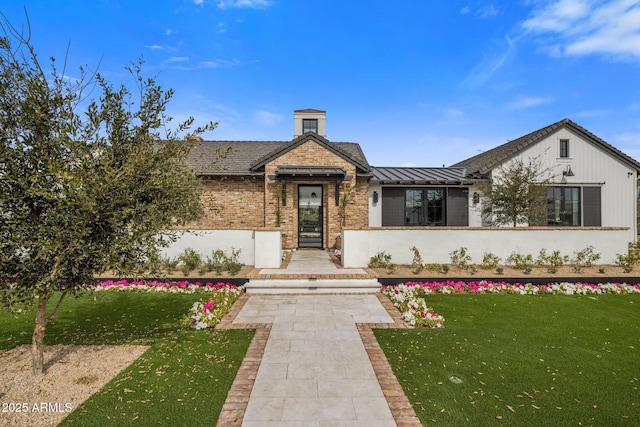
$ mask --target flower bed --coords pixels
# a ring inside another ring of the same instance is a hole
[[[153,292],[183,293],[188,294],[200,293],[223,292],[232,293],[237,292],[239,294],[245,291],[243,286],[238,287],[232,284],[220,282],[216,283],[208,282],[207,283],[182,281],[174,282],[150,281],[134,281],[130,282],[126,280],[115,281],[107,280],[93,285],[92,289],[95,291],[130,291]]]
[[[545,285],[537,285],[517,283],[513,284],[504,282],[478,281],[467,282],[457,281],[448,281],[444,282],[409,282],[402,284],[382,287],[382,293],[388,296],[393,303],[402,313],[403,320],[414,326],[435,328],[444,326],[444,318],[428,308],[422,296],[432,294],[459,294],[464,293],[487,294],[513,294],[528,295],[551,294],[579,295],[620,294],[640,293],[640,283],[635,284],[617,283],[600,283],[596,284],[582,283],[549,283]]]
[[[186,294],[205,293],[209,296],[206,301],[195,302],[182,322],[184,326],[200,329],[213,328],[219,323],[223,316],[227,314],[234,303],[244,291],[244,287],[238,287],[229,283],[206,283],[196,282],[192,283],[185,281],[176,282],[144,281],[137,281],[129,282],[125,280],[119,281],[104,281],[93,286],[94,291],[123,291],[146,292],[182,293]]]

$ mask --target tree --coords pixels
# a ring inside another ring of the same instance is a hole
[[[548,169],[542,169],[540,158],[529,158],[526,163],[521,159],[514,159],[500,166],[497,170],[493,172],[491,180],[480,183],[480,189],[483,195],[483,205],[482,214],[490,218],[495,225],[510,225],[516,226],[520,223],[539,223],[542,217],[546,219],[547,185],[551,183],[551,177]]]
[[[176,132],[165,129],[171,119],[164,113],[174,91],[164,89],[152,78],[144,78],[141,73],[142,60],[127,67],[135,82],[135,93],[122,86],[116,88],[97,73],[88,73],[81,68],[81,79],[74,81],[56,69],[55,59],[51,59],[51,74],[45,73],[30,42],[30,34],[17,31],[4,17],[0,37],[0,262],[0,300],[11,307],[37,302],[36,320],[32,340],[32,370],[34,375],[43,372],[43,341],[47,323],[55,318],[65,296],[78,293],[87,288],[97,274],[110,269],[125,271],[142,262],[159,248],[175,239],[173,228],[198,219],[204,213],[200,201],[200,182],[186,163],[185,157],[195,142],[193,138],[178,139],[178,134],[189,132],[193,119],[178,125]],[[194,135],[213,129],[216,124],[210,123],[193,131]],[[99,100],[88,101],[85,91],[99,91]],[[58,300],[49,316],[47,308],[57,295]]]

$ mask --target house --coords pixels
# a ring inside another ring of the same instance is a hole
[[[602,255],[603,262],[609,262],[637,237],[636,179],[640,170],[639,163],[570,120],[565,119],[448,167],[376,167],[369,164],[360,145],[352,142],[333,142],[326,138],[326,111],[306,109],[294,111],[294,138],[289,141],[220,141],[202,142],[192,151],[188,160],[203,179],[204,187],[203,201],[207,214],[205,218],[191,227],[197,235],[186,235],[171,249],[175,252],[190,246],[208,255],[214,249],[242,248],[242,262],[260,267],[278,267],[282,249],[343,247],[343,265],[350,267],[365,267],[370,257],[383,250],[391,254],[395,263],[411,263],[411,247],[415,245],[429,262],[449,263],[449,253],[464,245],[479,263],[484,252],[493,252],[504,259],[514,250],[536,254],[542,248],[569,253],[593,245]],[[549,187],[548,220],[542,227],[491,227],[482,215],[482,199],[478,186],[479,181],[490,179],[501,172],[500,166],[513,159],[539,158],[543,167],[553,171],[552,183]]]

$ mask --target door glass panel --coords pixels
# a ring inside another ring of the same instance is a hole
[[[298,218],[299,232],[299,238],[298,247],[313,247],[322,248],[322,186],[301,186],[299,188]]]

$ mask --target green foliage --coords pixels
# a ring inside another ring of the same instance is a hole
[[[621,266],[625,272],[629,272],[633,271],[634,266],[640,261],[640,240],[635,242],[628,242],[628,250],[626,254],[617,254],[616,257],[615,264]]]
[[[151,256],[157,247],[167,245],[177,236],[172,229],[198,219],[203,213],[200,197],[201,187],[200,181],[186,162],[186,156],[195,142],[178,140],[178,133],[188,132],[193,119],[177,125],[177,133],[167,128],[170,118],[164,113],[174,93],[142,75],[142,60],[128,67],[135,89],[131,91],[125,86],[115,87],[99,74],[88,74],[81,68],[76,79],[69,79],[66,70],[58,71],[54,59],[48,67],[42,67],[27,37],[5,20],[0,37],[0,210],[0,270],[2,303],[9,304],[24,301],[39,304],[34,331],[34,373],[42,372],[42,342],[46,323],[57,315],[44,316],[53,291],[62,291],[62,297],[79,292],[97,275],[107,270],[132,273]],[[213,129],[215,125],[211,123],[194,130],[194,134]],[[99,99],[87,100],[87,93],[96,94]]]
[[[481,266],[482,269],[493,269],[497,268],[501,260],[501,258],[496,255],[492,253],[485,253],[484,252],[482,261]]]
[[[471,256],[467,252],[467,247],[461,247],[461,248],[453,251],[449,254],[451,259],[452,264],[456,266],[465,270],[469,269],[469,264],[471,261]]]
[[[179,259],[176,258],[164,257],[160,259],[160,263],[163,269],[168,273],[172,273],[177,267],[179,263]]]
[[[239,255],[241,253],[241,249],[236,250],[232,247],[231,254],[225,257],[224,266],[227,271],[232,275],[236,275],[240,271],[244,264],[243,264],[238,261]]]
[[[580,251],[575,251],[573,257],[571,260],[572,267],[575,272],[580,272],[586,267],[590,267],[601,258],[600,253],[596,253],[593,246],[588,246]]]
[[[417,247],[414,246],[409,249],[413,252],[413,258],[411,266],[412,272],[415,274],[422,272],[425,266],[424,264],[424,260],[423,260]]]
[[[241,252],[241,249],[232,248],[229,256],[221,249],[214,250],[211,257],[207,257],[206,261],[204,262],[200,271],[201,274],[211,271],[215,271],[219,275],[223,273],[226,269],[231,275],[236,275],[241,270],[244,265],[238,261],[239,256]]]
[[[382,251],[371,257],[369,262],[368,267],[373,268],[386,268],[391,274],[395,269],[395,265],[391,261],[392,257],[391,254],[388,254],[384,251]]]
[[[536,260],[537,265],[546,267],[547,272],[552,273],[556,273],[559,268],[569,261],[569,256],[560,254],[560,251],[556,250],[551,253],[552,254],[547,254],[546,249],[542,248],[540,251],[537,259]]]
[[[181,264],[181,269],[182,273],[186,276],[192,271],[199,268],[202,264],[202,260],[201,256],[198,252],[191,248],[186,248],[178,257]]]
[[[515,251],[511,253],[507,259],[507,262],[513,264],[515,268],[520,270],[524,272],[525,274],[529,274],[532,270],[534,262],[532,254],[522,254]]]
[[[490,181],[483,182],[478,186],[483,196],[483,216],[490,218],[495,225],[511,225],[515,227],[518,223],[536,224],[540,222],[540,218],[546,218],[546,212],[547,190],[545,185],[551,182],[550,174],[548,169],[542,169],[542,164],[539,158],[530,158],[527,163],[520,159],[515,159],[499,167],[494,173]]]

